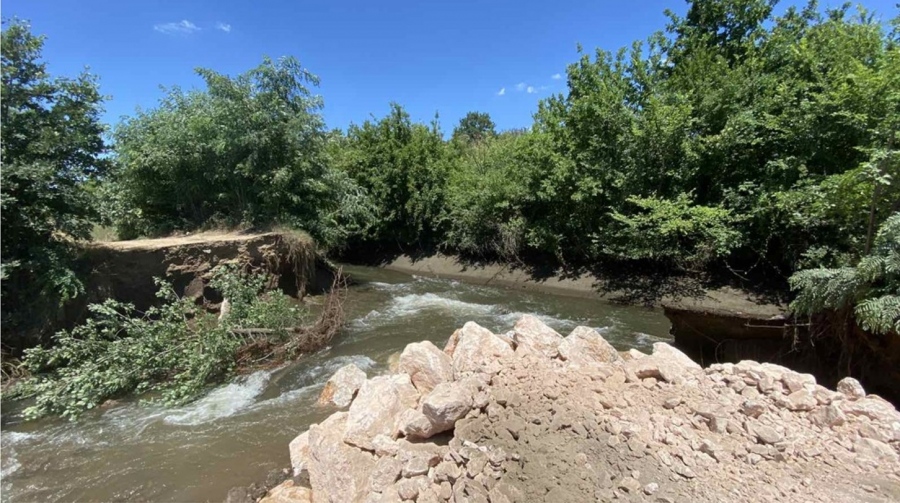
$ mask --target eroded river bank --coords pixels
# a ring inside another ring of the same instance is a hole
[[[352,287],[347,305],[349,323],[345,333],[326,350],[274,371],[258,372],[217,388],[200,401],[176,410],[132,403],[91,414],[76,423],[46,420],[23,424],[12,410],[4,408],[2,440],[3,501],[137,500],[170,501],[222,501],[230,487],[262,481],[269,471],[289,466],[286,445],[299,433],[335,411],[314,405],[324,382],[340,367],[353,362],[372,376],[387,372],[388,359],[409,343],[427,339],[442,347],[453,330],[470,320],[497,332],[510,327],[524,313],[535,314],[552,327],[566,334],[578,324],[596,328],[619,349],[649,349],[653,342],[668,340],[669,323],[659,310],[608,304],[591,300],[427,278],[373,268],[352,266],[346,269],[359,283]]]

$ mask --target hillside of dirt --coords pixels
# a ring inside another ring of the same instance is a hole
[[[121,241],[101,241],[88,244],[82,254],[80,267],[85,273],[86,294],[67,304],[61,323],[66,328],[83,320],[88,304],[111,298],[134,304],[141,311],[157,302],[154,278],[161,278],[171,282],[179,294],[194,299],[199,303],[215,304],[220,301],[217,294],[207,287],[210,272],[217,264],[234,263],[266,271],[278,277],[278,287],[288,294],[301,297],[306,293],[321,292],[329,287],[333,279],[332,268],[317,254],[314,241],[307,234],[276,232],[208,232],[164,238]]]
[[[634,350],[619,354],[594,330],[581,326],[564,338],[532,316],[525,316],[506,334],[494,334],[472,322],[455,332],[442,351],[428,342],[407,345],[393,374],[371,377],[351,365],[339,370],[326,386],[320,401],[339,410],[292,441],[290,451],[295,477],[272,489],[262,502],[442,501],[521,502],[629,501],[662,502],[780,501],[801,502],[884,502],[900,500],[900,413],[889,403],[865,392],[857,381],[845,378],[833,391],[815,383],[815,378],[775,365],[746,361],[703,368],[666,343],[657,343],[649,356]]]

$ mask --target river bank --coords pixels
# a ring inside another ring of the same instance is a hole
[[[649,275],[631,274],[631,281],[626,281],[618,277],[587,271],[567,272],[555,269],[539,270],[535,267],[512,263],[469,261],[458,256],[436,253],[421,256],[405,254],[393,255],[380,260],[367,260],[348,253],[339,259],[352,264],[365,264],[389,270],[430,277],[460,280],[484,286],[501,286],[507,288],[602,300],[609,302],[655,306],[671,305],[713,313],[740,313],[760,318],[776,316],[784,313],[786,306],[775,297],[733,287],[704,285],[700,279],[688,277],[671,277],[663,278]]]
[[[292,480],[275,489],[264,502],[490,501],[511,502],[628,501],[689,502],[749,501],[886,502],[900,499],[900,413],[889,403],[865,392],[855,379],[843,380],[835,392],[815,383],[815,378],[775,365],[747,361],[703,368],[669,345],[656,342],[650,355],[634,350],[619,354],[594,330],[581,326],[565,338],[533,317],[525,316],[509,332],[493,333],[472,322],[455,331],[442,351],[429,343],[411,344],[402,351],[397,372],[361,381],[345,378],[362,371],[344,368],[331,380],[338,393],[355,396],[346,411],[339,411],[311,427],[289,444],[294,473],[309,475],[309,487]]]

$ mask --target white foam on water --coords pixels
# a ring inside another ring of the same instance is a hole
[[[634,332],[633,334],[635,337],[635,342],[639,345],[648,347],[657,342],[664,342],[668,341],[668,339],[640,332]]]
[[[188,405],[173,410],[163,418],[164,423],[179,425],[196,425],[233,415],[253,404],[257,396],[263,392],[274,370],[254,372],[248,376],[239,378],[227,385],[216,389],[204,397]]]
[[[16,472],[21,466],[16,455],[16,451],[14,446],[28,440],[37,438],[38,435],[30,433],[20,432],[2,431],[0,434],[0,447],[2,447],[2,464],[0,464],[0,478],[4,478]]]
[[[274,398],[257,403],[250,408],[254,410],[261,408],[293,402],[310,394],[323,385],[339,369],[349,364],[354,364],[363,371],[367,371],[376,365],[376,361],[364,355],[351,355],[349,356],[339,356],[310,367],[294,378],[299,382],[300,386],[283,393]]]
[[[499,306],[482,304],[462,301],[433,293],[423,293],[421,294],[410,294],[393,297],[387,307],[370,311],[364,316],[353,321],[351,325],[360,328],[367,328],[388,323],[404,317],[414,315],[424,311],[444,313],[459,317],[487,316],[498,313],[502,310]]]

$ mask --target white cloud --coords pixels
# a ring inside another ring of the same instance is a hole
[[[497,96],[501,96],[505,95],[506,91],[505,87],[503,87],[497,93],[496,92]]]
[[[537,90],[532,86],[527,86],[526,91],[528,94],[532,94],[537,92]]]
[[[552,74],[551,79],[555,80],[559,80],[562,79],[562,75],[559,73],[557,73],[553,75]]]
[[[216,28],[226,33],[230,33],[231,29],[232,29],[231,25],[226,23],[220,22],[216,23]]]
[[[202,29],[186,19],[181,21],[154,25],[154,30],[168,35],[190,35]]]
[[[522,82],[520,83],[518,83],[515,87],[517,91],[523,91],[526,89],[527,85],[526,83]]]

